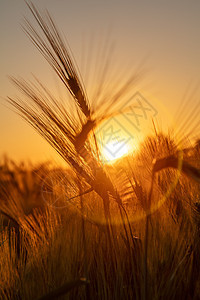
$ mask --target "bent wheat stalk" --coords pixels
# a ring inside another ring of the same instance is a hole
[[[200,182],[200,170],[193,166],[192,166],[187,162],[183,160],[181,162],[181,168],[179,168],[179,158],[173,155],[166,157],[155,161],[153,168],[153,173],[155,173],[163,169],[168,168],[180,169],[184,174],[198,182]]]

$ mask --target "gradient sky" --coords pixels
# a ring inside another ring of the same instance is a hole
[[[158,110],[158,122],[163,126],[170,120],[174,113],[180,107],[182,98],[189,84],[191,91],[195,85],[199,83],[200,65],[200,1],[170,0],[135,1],[121,0],[80,0],[76,1],[58,0],[40,0],[32,2],[43,8],[47,8],[54,18],[58,26],[66,36],[75,57],[85,78],[89,81],[88,74],[93,74],[90,67],[90,60],[86,54],[95,52],[102,46],[108,36],[110,42],[114,42],[114,58],[115,66],[120,73],[123,69],[129,74],[134,73],[137,64],[145,60],[144,66],[147,72],[139,87],[137,87],[142,93]],[[55,159],[55,153],[45,141],[27,124],[18,116],[6,107],[5,97],[19,94],[17,90],[12,86],[8,79],[8,75],[20,76],[26,79],[31,79],[31,72],[36,76],[59,96],[63,96],[63,92],[57,83],[57,79],[44,59],[31,43],[20,28],[24,15],[35,24],[24,0],[0,0],[0,37],[1,43],[0,66],[0,136],[1,140],[0,149],[0,156],[6,152],[12,159],[29,159],[33,161],[48,159]],[[198,88],[188,110],[193,108],[200,98],[200,92]]]

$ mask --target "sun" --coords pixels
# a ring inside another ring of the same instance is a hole
[[[135,152],[137,149],[137,137],[133,135],[132,131],[124,121],[122,117],[116,117],[116,116],[102,122],[96,129],[95,132],[95,144],[98,149],[98,157],[103,164],[113,164],[123,157],[127,156],[131,153]]]
[[[102,152],[103,160],[107,163],[112,163],[116,161],[116,160],[125,156],[130,152],[130,145],[128,145],[128,143],[117,141],[113,141],[108,143],[103,147]]]

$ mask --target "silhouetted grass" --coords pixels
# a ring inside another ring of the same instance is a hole
[[[103,119],[110,116],[112,105],[129,90],[138,75],[129,79],[114,92],[110,100],[102,102],[101,113],[95,111],[91,101],[88,97],[70,52],[66,46],[49,13],[42,15],[33,4],[27,4],[37,22],[39,32],[26,20],[25,31],[35,45],[50,64],[65,86],[71,97],[71,105],[61,104],[36,78],[36,84],[12,78],[12,82],[20,89],[23,95],[23,100],[9,98],[10,104],[16,108],[18,113],[39,132],[62,157],[70,169],[50,169],[48,165],[24,167],[5,162],[0,168],[1,226],[0,266],[1,270],[0,295],[1,299],[49,299],[57,297],[61,299],[198,299],[200,282],[199,271],[200,264],[198,255],[200,242],[199,235],[200,214],[199,209],[199,166],[186,161],[190,158],[185,148],[180,153],[178,145],[170,136],[155,132],[155,136],[146,138],[137,155],[125,159],[114,166],[103,166],[95,152],[95,148],[91,142],[90,135],[95,139],[94,130]],[[190,149],[195,162],[200,161],[198,144]],[[191,182],[191,177],[197,181]]]

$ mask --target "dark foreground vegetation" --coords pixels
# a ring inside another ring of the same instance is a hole
[[[35,166],[16,165],[9,160],[2,162],[0,175],[1,217],[1,227],[0,266],[1,270],[0,299],[141,299],[199,299],[200,287],[200,259],[199,255],[200,243],[200,186],[190,174],[179,173],[177,169],[163,169],[155,174],[154,184],[151,200],[149,196],[152,175],[149,170],[152,166],[146,164],[153,153],[155,144],[162,149],[161,153],[169,154],[167,139],[162,136],[162,143],[160,138],[149,138],[136,156],[123,159],[116,165],[104,167],[107,174],[114,181],[123,200],[120,206],[114,199],[110,199],[110,217],[109,221],[105,219],[103,201],[94,191],[88,192],[88,186],[76,173],[69,170],[56,169],[47,164]],[[183,159],[197,168],[200,157],[199,148],[197,146],[185,152]],[[150,211],[148,201],[152,201]],[[163,198],[169,190],[169,195]]]

